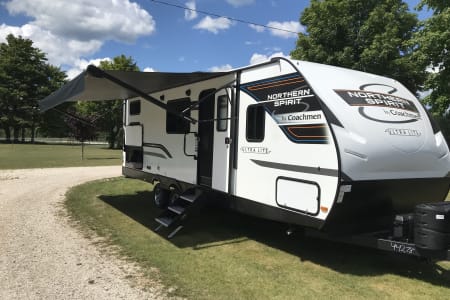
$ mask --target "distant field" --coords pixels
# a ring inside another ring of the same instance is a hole
[[[191,299],[448,299],[450,292],[450,262],[428,263],[409,257],[391,255],[370,249],[303,237],[299,235],[285,236],[285,225],[214,208],[204,208],[199,214],[188,217],[185,228],[171,240],[152,231],[157,225],[153,218],[161,212],[152,204],[151,184],[131,179],[117,178],[88,183],[74,188],[67,195],[66,205],[72,218],[90,235],[93,230],[106,239],[106,244],[118,246],[119,255],[137,262],[151,280],[160,279],[167,288],[175,289],[173,294]]]
[[[86,145],[84,149],[84,160],[81,159],[81,145],[27,144],[0,144],[0,169],[40,168],[55,167],[82,166],[117,165],[121,164],[121,150],[109,150],[106,145]]]

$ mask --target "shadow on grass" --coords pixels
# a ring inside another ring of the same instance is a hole
[[[450,271],[443,268],[437,264],[420,261],[414,257],[402,256],[366,248],[306,237],[299,234],[288,236],[285,233],[287,226],[281,223],[264,220],[213,207],[204,207],[194,215],[189,215],[184,224],[185,228],[169,241],[181,248],[189,247],[201,251],[202,249],[243,242],[249,239],[296,256],[303,261],[310,261],[314,263],[334,270],[338,272],[360,276],[375,276],[385,274],[394,274],[427,282],[439,286],[450,287]],[[140,192],[132,195],[108,196],[103,195],[98,198],[146,227],[150,230],[154,230],[158,225],[154,220],[161,212],[152,202],[153,192]],[[166,238],[168,231],[162,232],[161,237]]]

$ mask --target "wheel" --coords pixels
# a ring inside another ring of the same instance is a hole
[[[178,199],[180,195],[179,191],[177,190],[179,189],[175,189],[171,191],[169,197],[169,205],[174,205]]]
[[[153,189],[154,195],[154,204],[159,208],[166,208],[168,204],[169,200],[169,194],[170,192],[168,190],[161,187],[161,183],[160,185],[159,183],[154,186],[154,191]]]

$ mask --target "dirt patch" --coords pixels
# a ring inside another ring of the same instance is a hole
[[[64,196],[69,187],[96,179],[120,176],[120,167],[87,167],[40,169],[14,170],[0,170],[0,299],[166,299],[162,285],[156,282],[140,282],[139,268],[132,264],[116,257],[104,249],[95,246],[95,240],[87,239],[67,221],[66,214],[62,213]]]

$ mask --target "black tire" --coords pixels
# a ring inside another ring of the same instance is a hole
[[[169,197],[169,205],[175,205],[180,195],[179,191],[176,189],[175,189],[171,191]]]
[[[417,248],[431,250],[447,250],[450,245],[450,234],[436,231],[430,229],[422,228],[415,228],[414,239]]]
[[[169,202],[169,194],[170,192],[168,190],[161,187],[161,183],[160,185],[159,183],[154,186],[153,194],[154,192],[154,203],[157,207],[162,209],[167,207],[167,206]]]
[[[427,229],[444,233],[450,233],[450,203],[446,202],[437,202],[439,203],[423,204],[417,205],[415,209],[415,227],[420,228]]]

